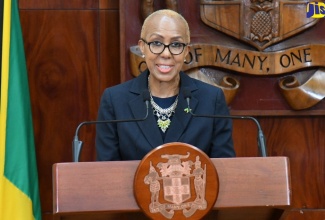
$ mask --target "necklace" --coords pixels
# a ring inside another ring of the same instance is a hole
[[[162,108],[156,103],[155,102],[151,94],[150,92],[150,100],[153,110],[153,114],[158,117],[157,122],[158,127],[162,130],[163,133],[165,133],[168,128],[169,127],[171,122],[170,118],[173,114],[174,113],[177,106],[178,100],[178,95],[176,98],[174,102],[170,107],[166,108]]]
[[[154,100],[150,91],[149,80],[150,74],[148,77],[148,89],[150,93],[150,102],[152,106],[153,110],[153,114],[157,117],[157,124],[158,126],[162,131],[164,134],[168,128],[169,127],[171,122],[170,118],[175,112],[176,106],[177,108],[178,98],[178,94],[174,102],[170,107],[166,108],[161,108]]]

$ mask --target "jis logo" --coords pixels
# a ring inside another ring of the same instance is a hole
[[[307,5],[306,12],[307,10],[307,15],[306,13],[307,18],[324,18],[325,16],[325,3],[323,2],[309,2]]]

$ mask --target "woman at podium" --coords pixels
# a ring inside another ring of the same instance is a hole
[[[145,118],[144,120],[115,123],[96,124],[96,143],[97,159],[101,161],[122,160],[140,160],[151,150],[165,143],[174,142],[181,142],[190,144],[199,148],[209,156],[215,158],[235,156],[232,137],[232,124],[231,119],[221,118],[195,117],[190,113],[209,115],[230,115],[223,93],[221,89],[190,77],[181,70],[189,52],[190,42],[190,30],[187,22],[181,15],[174,11],[166,9],[157,11],[149,15],[144,22],[138,44],[148,68],[137,77],[121,84],[106,89],[102,95],[98,115],[98,120],[140,119]],[[146,118],[146,102],[150,104],[148,114]]]

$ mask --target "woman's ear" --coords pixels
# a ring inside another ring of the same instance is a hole
[[[187,45],[184,49],[184,57],[186,57],[189,53],[191,47],[189,46],[191,45]]]
[[[141,40],[139,40],[138,43],[139,48],[142,54],[144,55],[144,42]]]

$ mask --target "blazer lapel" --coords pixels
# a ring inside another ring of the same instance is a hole
[[[145,104],[141,93],[148,88],[147,81],[148,75],[148,71],[146,71],[138,76],[134,83],[130,89],[130,92],[139,94],[137,97],[129,102],[129,106],[134,116],[134,118],[142,118],[145,116],[146,110],[146,106]],[[146,120],[137,122],[137,123],[141,130],[144,136],[153,148],[157,147],[163,144],[163,140],[158,127],[150,104],[149,103],[148,116]]]
[[[172,119],[172,122],[170,127],[167,131],[165,139],[165,143],[178,141],[185,130],[192,116],[190,113],[185,112],[185,109],[188,107],[186,99],[184,98],[183,89],[186,88],[190,90],[191,92],[197,89],[196,85],[192,82],[189,76],[185,75],[185,73],[181,72],[181,85],[179,93],[178,102],[178,104],[174,115]],[[198,103],[198,100],[194,97],[192,95],[190,102],[190,107],[193,111],[195,110]]]

